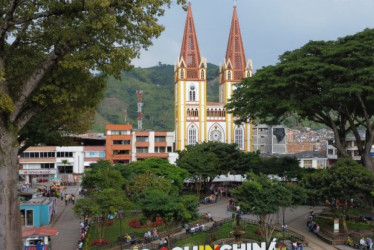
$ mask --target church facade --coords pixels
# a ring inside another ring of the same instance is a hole
[[[188,7],[187,14],[181,50],[174,72],[175,84],[174,83],[175,97],[175,150],[183,150],[188,145],[210,141],[217,141],[227,143],[236,143],[241,150],[247,152],[252,150],[252,123],[235,124],[235,117],[226,110],[225,106],[231,97],[233,92],[236,88],[235,84],[241,82],[242,78],[252,77],[252,64],[250,60],[246,61],[245,53],[240,30],[236,6],[234,8],[224,64],[219,67],[219,102],[207,102],[207,82],[206,77],[207,63],[206,59],[201,57],[190,3]]]

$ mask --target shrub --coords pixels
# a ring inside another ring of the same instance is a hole
[[[93,240],[90,244],[92,246],[100,246],[107,245],[109,241],[105,239],[99,240],[98,238],[97,240]]]
[[[128,225],[133,228],[144,228],[155,227],[160,226],[164,224],[162,219],[161,218],[157,218],[153,221],[151,217],[150,219],[146,220],[133,219],[129,221]]]

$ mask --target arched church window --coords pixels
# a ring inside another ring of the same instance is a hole
[[[238,146],[240,150],[244,150],[244,144],[243,129],[240,127],[236,127],[234,131],[234,144],[235,142]]]
[[[196,101],[196,93],[195,86],[190,86],[189,97],[190,97],[190,101]]]
[[[187,116],[190,116],[191,114],[190,109],[187,109]]]
[[[197,131],[195,127],[194,126],[190,126],[192,127],[188,130],[188,145],[195,145],[197,140]]]
[[[205,77],[205,73],[203,69],[201,71],[201,79],[204,79]]]
[[[227,74],[227,79],[230,80],[231,80],[231,71],[229,70]]]
[[[196,109],[195,113],[195,117],[198,117],[198,109]]]

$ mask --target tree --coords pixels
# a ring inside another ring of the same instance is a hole
[[[57,115],[64,114],[59,118],[67,121],[78,117],[80,112],[92,110],[92,103],[77,110],[73,108],[80,96],[79,88],[95,94],[96,84],[103,85],[102,78],[108,74],[119,75],[120,71],[130,69],[131,60],[139,55],[140,49],[150,47],[153,38],[159,36],[164,27],[157,23],[158,19],[164,12],[164,4],[170,5],[171,0],[135,1],[96,0],[90,1],[51,1],[39,0],[31,1],[5,0],[0,3],[1,18],[0,23],[0,183],[0,199],[0,249],[22,249],[19,207],[16,190],[18,172],[17,163],[17,156],[20,146],[19,138],[28,139],[19,136],[33,118],[41,114],[49,114],[49,119],[54,119]],[[73,88],[66,88],[71,79],[74,84]],[[91,75],[92,70],[100,72],[100,76]],[[185,0],[177,0],[179,4]],[[59,126],[53,130],[60,130]]]
[[[197,188],[197,193],[200,194],[200,184],[203,183],[206,188],[206,183],[210,183],[217,175],[240,174],[244,175],[250,168],[251,163],[259,161],[259,153],[244,153],[239,150],[236,144],[230,144],[218,142],[202,142],[204,143],[193,145],[188,145],[185,150],[179,152],[179,156],[176,162],[178,166],[186,170],[190,173],[190,177],[195,181],[195,185]]]
[[[276,175],[280,177],[283,177],[288,180],[295,178],[301,179],[302,170],[299,165],[299,161],[295,158],[287,157],[273,157],[269,158],[262,158],[257,161],[252,163],[250,168],[253,173],[257,174],[261,173],[267,175]]]
[[[242,185],[232,191],[232,193],[237,200],[239,205],[243,211],[252,213],[257,216],[260,228],[265,241],[269,244],[274,230],[274,224],[278,219],[279,214],[278,212],[281,207],[289,207],[292,203],[292,193],[287,187],[276,181],[272,181],[263,175],[257,176],[252,173],[249,173],[246,181],[243,182]]]
[[[94,223],[98,233],[100,240],[103,240],[104,235],[106,227],[108,226],[112,216],[114,216],[118,211],[128,207],[130,203],[126,198],[123,191],[110,188],[107,188],[93,193],[89,199],[88,198],[77,200],[74,210],[78,215],[90,215]]]
[[[335,146],[338,150],[339,157],[350,158],[345,141],[347,133],[352,133],[356,139],[358,150],[362,162],[369,170],[374,171],[373,163],[370,156],[370,152],[374,139],[374,83],[373,79],[374,69],[374,29],[367,29],[354,35],[341,38],[335,41],[311,41],[299,49],[284,53],[280,58],[280,62],[273,66],[265,67],[257,71],[253,77],[243,80],[234,93],[231,102],[227,107],[235,114],[240,116],[242,120],[251,119],[262,123],[271,124],[279,123],[290,114],[296,114],[301,118],[324,124],[333,130],[335,139]],[[359,131],[360,127],[365,129],[365,139],[361,138]]]
[[[206,187],[208,182],[211,181],[219,174],[217,166],[219,161],[218,157],[212,152],[203,152],[199,146],[195,145],[196,146],[187,146],[186,150],[179,152],[179,156],[177,160],[177,165],[183,169],[188,170],[189,176],[194,182],[195,187],[198,197],[200,197],[200,193],[202,186]]]
[[[179,196],[177,193],[167,194],[161,190],[153,189],[155,190],[150,190],[146,193],[145,197],[141,202],[141,206],[143,214],[147,217],[151,217],[153,218],[158,217],[162,219],[165,225],[167,233],[168,239],[168,248],[171,249],[170,245],[171,241],[170,237],[172,234],[172,229],[179,225],[180,223],[185,222],[197,217],[197,211],[198,201],[197,197],[193,196]]]
[[[335,215],[343,222],[343,229],[346,233],[348,230],[346,220],[347,215],[354,204],[360,204],[360,206],[372,206],[373,198],[371,195],[372,187],[374,180],[374,174],[370,171],[351,159],[341,159],[331,167],[324,171],[316,172],[306,177],[303,183],[309,194],[315,199],[320,202],[325,202],[325,204],[330,206]]]
[[[124,185],[125,181],[123,177],[118,169],[114,168],[111,162],[105,160],[101,160],[91,165],[92,168],[91,171],[87,171],[84,176],[82,182],[82,186],[88,189],[89,193],[93,190],[95,191],[111,188],[118,190],[122,190]]]
[[[150,158],[143,161],[139,161],[133,162],[127,165],[118,166],[120,171],[124,174],[129,178],[130,178],[129,182],[130,190],[132,185],[137,185],[140,190],[144,190],[148,183],[151,187],[153,184],[158,185],[156,182],[163,183],[159,181],[155,180],[155,178],[168,180],[166,181],[171,184],[170,188],[174,191],[180,190],[183,186],[184,179],[188,177],[188,172],[181,168],[171,164],[165,159],[154,158]],[[138,181],[139,177],[145,181],[143,182],[134,184],[134,181]],[[147,174],[153,180],[144,180],[143,176],[146,178]],[[140,187],[143,186],[143,188]]]

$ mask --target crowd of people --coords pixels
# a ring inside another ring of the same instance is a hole
[[[80,232],[81,234],[80,239],[78,243],[78,247],[76,247],[80,250],[83,249],[84,242],[87,236],[89,228],[89,224],[87,219],[85,219],[83,223],[81,220],[80,225]]]
[[[152,232],[150,230],[145,232],[144,235],[144,242],[147,243],[151,243],[153,240],[157,240],[159,238],[157,229],[155,227]]]
[[[75,203],[75,195],[73,194],[68,194],[63,191],[62,190],[61,197],[61,201],[65,200],[63,201],[65,201],[65,205],[71,204],[70,203],[74,205]]]
[[[309,231],[315,234],[315,235],[319,235],[318,234],[320,230],[320,227],[314,220],[315,215],[313,211],[311,211],[309,216],[308,219],[307,224],[306,224],[309,229]]]

